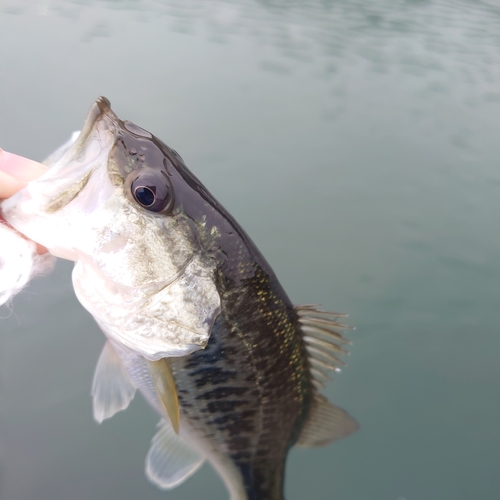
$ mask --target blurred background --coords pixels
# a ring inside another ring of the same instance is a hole
[[[500,496],[500,261],[500,4],[495,0],[120,0],[100,1],[0,0],[0,147],[40,161],[80,127],[91,104],[101,94],[110,99],[117,114],[153,132],[182,155],[187,164],[250,234],[273,267],[294,303],[322,303],[324,308],[350,313],[352,349],[347,368],[326,391],[330,399],[356,417],[362,426],[358,434],[324,449],[293,449],[287,466],[286,495],[287,500],[498,500]],[[61,261],[51,276],[36,279],[10,306],[0,309],[0,495],[1,500],[158,499],[183,500],[226,498],[224,485],[208,465],[172,492],[161,492],[145,480],[142,467],[158,418],[138,396],[128,410],[99,426],[92,419],[90,386],[104,336],[73,296],[70,263]]]

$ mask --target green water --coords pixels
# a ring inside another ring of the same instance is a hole
[[[245,228],[261,248],[294,302],[321,302],[325,308],[350,313],[350,322],[356,325],[348,368],[327,388],[328,397],[359,419],[361,432],[325,449],[293,450],[287,467],[287,500],[500,500],[500,216],[500,7],[496,0],[336,0],[300,0],[44,1],[0,0],[0,147],[40,160],[82,125],[87,110],[97,96],[107,95],[118,115],[142,125],[180,152],[188,165]],[[69,263],[61,262],[51,277],[36,280],[2,314],[0,325],[0,500],[222,499],[227,497],[221,481],[208,465],[179,488],[164,494],[150,485],[143,476],[143,463],[158,418],[138,396],[129,409],[100,426],[92,420],[90,389],[93,371],[105,338],[72,294]]]

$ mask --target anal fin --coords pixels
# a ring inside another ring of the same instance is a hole
[[[204,462],[204,458],[186,444],[174,431],[170,422],[162,419],[158,424],[159,429],[153,438],[151,446],[146,458],[146,465],[145,472],[148,479],[161,489],[172,489],[179,485],[196,472]]]
[[[107,341],[99,358],[94,375],[91,393],[93,400],[93,412],[94,418],[98,423],[102,423],[105,419],[109,418],[119,411],[126,409],[133,398],[137,389],[133,386],[129,376],[119,357],[110,342],[111,341]]]

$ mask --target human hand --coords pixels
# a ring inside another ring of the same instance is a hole
[[[10,153],[0,149],[0,200],[7,198],[13,195],[18,191],[27,185],[28,182],[37,178],[47,171],[48,167],[39,163],[17,155]],[[38,253],[44,253],[48,251],[40,245],[36,245]],[[0,214],[0,222],[2,222],[2,218]]]
[[[0,148],[0,199],[8,198],[24,187],[28,182],[41,176],[48,169],[45,165],[5,151]]]

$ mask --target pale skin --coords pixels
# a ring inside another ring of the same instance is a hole
[[[10,153],[0,149],[0,200],[8,198],[24,187],[29,182],[41,176],[47,170],[46,166],[35,161]],[[47,251],[44,247],[38,245],[38,253],[44,253]]]

